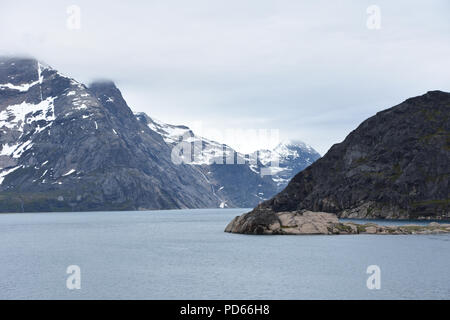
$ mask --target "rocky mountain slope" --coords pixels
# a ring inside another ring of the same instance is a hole
[[[357,129],[350,133],[342,143],[336,144],[328,151],[326,155],[295,176],[283,191],[270,200],[262,203],[251,212],[234,221],[234,227],[247,233],[254,233],[258,230],[263,230],[277,221],[277,212],[300,212],[307,211],[336,213],[339,217],[364,218],[416,219],[449,219],[450,129],[450,92],[432,91],[420,96],[411,98],[396,106],[380,112],[363,122]]]
[[[249,161],[245,161],[244,156],[230,147],[221,143],[197,136],[191,129],[185,126],[178,126],[167,124],[151,118],[144,113],[139,113],[135,115],[140,122],[159,134],[171,148],[184,143],[184,148],[190,151],[190,155],[180,155],[184,163],[195,167],[203,178],[208,182],[211,187],[211,191],[220,201],[219,207],[245,207],[255,205],[273,196],[277,191],[277,187],[270,176],[262,177],[259,172],[253,169]]]
[[[248,162],[237,165],[222,165],[213,162],[225,152],[222,144],[195,136],[187,127],[170,125],[155,121],[143,114],[134,115],[113,82],[96,82],[88,87],[33,59],[11,58],[0,58],[0,212],[90,210],[120,210],[225,207],[252,207],[277,193],[277,184],[270,176],[262,177]],[[189,143],[200,139],[200,156],[190,163],[174,163],[173,148],[186,132],[191,134]],[[229,147],[224,156],[243,157]]]
[[[160,135],[138,122],[113,83],[95,83],[89,88],[32,59],[2,59],[0,63],[0,143],[1,147],[0,196],[0,212],[29,211],[88,210],[150,209],[217,206],[217,199],[194,167],[185,165],[176,166],[171,161],[169,148]]]

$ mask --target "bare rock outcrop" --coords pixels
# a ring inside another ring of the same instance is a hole
[[[264,211],[257,215],[250,213],[238,216],[229,223],[224,232],[247,234],[284,235],[326,235],[349,234],[427,234],[450,233],[450,224],[441,224],[433,222],[427,225],[384,226],[373,223],[361,224],[350,222],[340,222],[336,215],[331,213],[306,211],[302,212],[282,212]]]

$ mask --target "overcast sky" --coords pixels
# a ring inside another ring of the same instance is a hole
[[[0,54],[27,54],[47,63],[60,71],[85,83],[101,78],[115,81],[133,111],[142,111],[165,122],[199,127],[200,121],[205,135],[214,128],[224,135],[224,140],[241,151],[248,152],[260,146],[258,141],[243,137],[238,142],[226,138],[225,130],[279,129],[281,138],[303,140],[324,155],[332,144],[339,142],[363,120],[379,111],[431,90],[450,91],[450,1],[363,1],[238,0],[128,1],[36,1],[0,0]],[[67,12],[69,5],[76,5],[81,9],[79,30],[73,11]],[[367,12],[369,5],[376,5],[380,10],[379,21],[373,11]],[[368,28],[367,19],[380,22],[379,29]]]

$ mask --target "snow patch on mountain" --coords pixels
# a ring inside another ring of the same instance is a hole
[[[42,71],[46,69],[51,69],[50,67],[46,65],[39,62],[37,62],[37,66],[36,70],[38,74],[38,80],[26,83],[18,84],[8,83],[0,84],[0,90],[6,90],[6,89],[19,91],[20,92],[27,92],[31,88],[38,84],[42,84],[43,80]]]
[[[188,144],[190,145],[184,145],[186,148],[190,146],[191,155],[191,159],[187,159],[184,155],[180,155],[184,163],[195,165],[210,165],[216,163],[222,163],[224,162],[223,158],[233,158],[236,153],[239,157],[243,157],[229,146],[195,135],[191,129],[185,126],[168,124],[150,117],[142,113],[137,113],[136,117],[146,117],[150,129],[160,134],[166,143],[172,146],[175,146],[180,143]]]
[[[20,168],[21,167],[20,165],[9,169],[0,170],[0,184],[1,186],[6,176]]]
[[[167,124],[154,118],[150,118],[148,124],[149,128],[161,135],[166,143],[171,144],[177,143],[181,141],[184,135],[190,133],[190,129],[187,127]],[[136,114],[139,115],[141,114]]]
[[[77,171],[74,169],[72,169],[70,170],[66,173],[61,176],[65,176],[63,177],[68,176],[74,173],[75,172]]]
[[[16,90],[21,92],[25,92],[29,90],[32,87],[39,83],[39,80],[33,82],[17,85],[15,85],[11,83],[0,84],[0,90],[10,89],[11,90]]]
[[[0,128],[5,127],[9,129],[14,129],[23,132],[24,124],[30,124],[37,121],[44,120],[48,122],[51,122],[55,120],[54,103],[54,97],[50,97],[37,104],[33,104],[25,102],[21,103],[22,104],[8,106],[7,108],[0,113]]]
[[[259,150],[259,159],[263,165],[268,165],[272,162],[280,161],[281,162],[285,162],[288,160],[294,160],[299,158],[303,154],[308,153],[312,153],[316,154],[317,152],[310,146],[300,141],[296,141],[288,140],[279,144],[272,150]],[[308,157],[305,162],[309,165],[315,160]]]

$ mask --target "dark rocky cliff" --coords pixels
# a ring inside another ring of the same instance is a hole
[[[325,156],[295,176],[286,188],[272,199],[262,203],[247,216],[264,224],[269,221],[275,212],[308,210],[335,213],[340,217],[366,218],[413,219],[449,219],[450,129],[450,93],[438,91],[431,91],[421,96],[411,98],[396,106],[378,113],[365,121],[355,130],[349,134],[343,142],[332,146]]]

